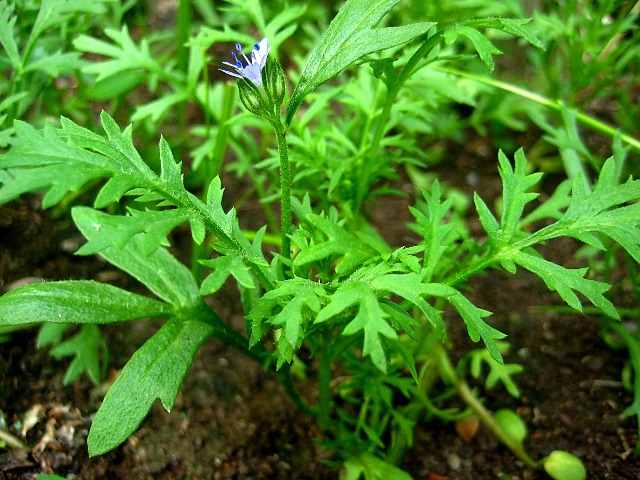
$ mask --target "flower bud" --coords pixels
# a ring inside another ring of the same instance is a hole
[[[263,94],[262,89],[254,84],[252,81],[243,78],[238,81],[239,94],[242,104],[252,113],[258,116],[267,118],[270,117],[270,113],[267,109],[268,103],[269,103]]]
[[[263,78],[263,84],[267,94],[274,108],[274,113],[278,113],[283,102],[286,90],[286,82],[284,72],[279,62],[276,60],[267,65],[262,74]]]

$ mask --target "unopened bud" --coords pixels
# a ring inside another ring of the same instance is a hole
[[[261,88],[255,85],[252,81],[242,78],[238,82],[240,100],[247,110],[256,115],[262,117],[269,116],[269,112],[265,109],[266,99]]]
[[[274,113],[278,113],[283,102],[286,90],[286,82],[284,72],[280,64],[277,60],[268,64],[267,66],[263,71],[263,84],[267,94],[274,108]]]

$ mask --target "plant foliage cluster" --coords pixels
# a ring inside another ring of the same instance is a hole
[[[630,377],[635,400],[626,413],[640,417],[640,364],[638,338],[615,322],[620,316],[604,278],[626,256],[632,281],[640,256],[640,182],[630,175],[640,150],[632,114],[615,113],[615,121],[628,132],[619,132],[584,111],[596,100],[615,94],[622,108],[633,108],[631,88],[638,50],[623,42],[636,28],[638,12],[604,2],[561,2],[561,8],[540,10],[530,24],[519,2],[468,2],[467,9],[448,10],[447,2],[430,2],[389,0],[347,0],[336,13],[323,2],[294,3],[229,0],[216,9],[208,1],[179,2],[175,32],[144,31],[144,13],[134,1],[0,2],[0,61],[11,74],[0,83],[0,146],[0,204],[33,192],[42,194],[42,206],[68,213],[86,240],[77,255],[99,255],[143,284],[149,296],[92,280],[43,282],[18,288],[0,296],[0,326],[11,327],[42,323],[39,344],[53,344],[53,355],[74,357],[64,382],[76,380],[84,371],[98,383],[105,365],[99,361],[106,348],[97,325],[156,317],[167,319],[163,326],[136,351],[106,395],[87,438],[90,456],[113,450],[135,432],[157,399],[170,411],[197,350],[211,337],[217,337],[275,373],[300,411],[315,417],[345,479],[411,478],[395,465],[413,441],[413,429],[427,418],[454,420],[473,413],[529,467],[544,467],[553,478],[585,478],[579,459],[559,450],[537,461],[525,453],[526,426],[511,409],[492,413],[467,381],[472,377],[517,399],[519,364],[507,363],[508,343],[491,321],[492,313],[475,305],[465,288],[471,278],[492,269],[529,271],[577,312],[587,302],[631,352]],[[484,238],[470,236],[468,202],[424,171],[443,158],[437,147],[442,139],[458,140],[470,126],[491,137],[500,150],[497,165],[503,192],[495,206],[476,193],[472,201]],[[402,171],[412,179],[416,198],[409,227],[420,240],[411,245],[389,245],[369,219],[380,195],[399,194],[393,182]],[[273,46],[259,86],[243,78],[236,85],[218,76],[220,45],[256,42],[247,32],[257,30]],[[525,49],[540,76],[529,89],[491,78],[500,49]],[[247,178],[263,209],[264,227],[249,231],[236,213],[242,203],[225,207],[223,179]],[[567,236],[583,243],[594,268],[568,268],[545,258],[539,246]],[[235,331],[218,315],[215,295],[227,281],[238,285],[247,331]],[[454,366],[449,354],[446,308],[479,345]],[[504,131],[529,128],[533,119],[547,135],[529,160]],[[578,123],[611,137],[613,155],[605,161],[590,152],[579,137]],[[190,265],[180,262],[170,249],[175,230],[186,225],[194,244]],[[568,174],[547,199],[540,196],[537,167]],[[317,403],[311,405],[297,392],[297,381],[317,381]],[[572,15],[571,3],[590,9],[591,16]],[[589,33],[576,38],[567,17]],[[72,334],[64,333],[74,324],[82,326]],[[104,107],[97,120],[96,101]],[[609,62],[603,70],[594,58]],[[605,50],[593,51],[606,38]]]

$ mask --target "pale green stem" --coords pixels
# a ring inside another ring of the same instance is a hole
[[[236,102],[236,90],[235,85],[226,82],[223,97],[223,102],[218,124],[218,128],[212,154],[212,160],[207,167],[205,181],[210,182],[213,178],[221,173],[227,146],[228,142],[227,140],[229,129],[228,123],[233,115]],[[209,107],[208,103],[205,107],[205,112]]]
[[[16,449],[26,449],[27,447],[16,437],[4,429],[0,429],[0,442],[4,442],[8,447]]]
[[[263,245],[264,244],[272,245],[281,248],[281,237],[276,235],[268,234],[270,233],[265,233],[262,238]],[[243,233],[248,240],[252,241],[257,237],[257,231],[243,230]]]
[[[442,66],[431,67],[437,70],[466,78],[510,92],[537,103],[553,110],[561,112],[567,106],[561,101],[555,101],[511,84],[491,78]],[[613,138],[620,130],[589,115],[578,111],[575,118],[582,124],[592,129]],[[620,132],[620,136],[621,140],[640,152],[640,140],[636,139],[630,135]]]
[[[475,412],[483,423],[501,443],[511,450],[514,455],[529,467],[539,468],[540,464],[532,459],[526,452],[521,445],[513,440],[501,427],[495,420],[490,411],[486,409],[464,380],[458,376],[445,349],[441,347],[438,352],[438,360],[441,374],[444,381],[454,386],[456,389],[460,398]]]
[[[191,5],[191,0],[180,0],[178,6],[177,12],[176,27],[177,55],[177,62],[178,70],[186,77],[189,66],[189,48],[186,44],[188,41],[192,24]],[[177,120],[180,139],[183,137],[186,126],[186,102],[180,102],[177,106]]]

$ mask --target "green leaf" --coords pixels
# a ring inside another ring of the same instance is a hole
[[[401,0],[348,0],[341,8],[310,55],[289,103],[286,115],[287,123],[291,122],[293,116],[306,95],[347,68],[365,55],[401,45],[426,34],[435,24],[430,22],[425,22],[398,27],[372,28]]]
[[[526,423],[522,419],[517,413],[509,409],[500,409],[493,414],[494,419],[506,435],[515,443],[521,447],[528,434]]]
[[[444,31],[444,38],[447,45],[451,45],[460,35],[467,37],[473,44],[481,59],[492,72],[494,67],[493,55],[503,53],[498,49],[489,41],[487,37],[477,30],[467,25],[455,25]]]
[[[364,342],[363,355],[370,356],[373,363],[380,371],[387,372],[387,360],[381,336],[394,340],[398,338],[396,333],[386,320],[387,315],[381,308],[376,297],[369,292],[363,292],[363,296],[360,299],[358,312],[354,319],[345,327],[342,333],[344,335],[351,335],[363,331],[364,333]]]
[[[85,0],[66,0],[62,3],[57,0],[42,0],[38,14],[32,28],[29,40],[29,43],[33,43],[43,32],[50,28],[54,28],[57,26],[64,25],[69,17],[74,14],[83,13],[98,15],[105,13],[106,9],[103,3],[109,0],[100,0],[89,2]]]
[[[436,179],[429,190],[423,190],[422,194],[426,204],[425,212],[415,207],[408,207],[420,228],[419,233],[423,236],[424,242],[424,264],[423,264],[425,280],[430,281],[433,277],[436,269],[442,265],[443,254],[449,250],[456,240],[458,235],[455,231],[455,224],[447,220],[451,213],[452,199],[441,201],[441,187]]]
[[[545,130],[548,134],[543,137],[549,143],[557,146],[561,155],[564,168],[568,178],[573,179],[579,174],[587,178],[589,174],[586,165],[589,163],[594,164],[595,162],[588,149],[581,140],[576,118],[578,114],[576,110],[569,109],[566,105],[562,104],[561,110],[564,126],[549,125],[544,119],[542,115],[534,114],[532,118],[539,126]]]
[[[86,73],[97,75],[97,82],[129,70],[144,70],[154,72],[163,71],[162,66],[158,64],[152,56],[146,39],[142,40],[140,46],[136,45],[129,34],[127,26],[125,24],[120,31],[108,28],[104,32],[114,43],[110,43],[82,34],[73,41],[74,47],[80,51],[104,56],[111,59],[89,64],[82,70]]]
[[[179,91],[164,95],[160,98],[142,105],[137,105],[134,113],[131,118],[131,122],[138,122],[149,118],[153,123],[157,123],[163,115],[175,105],[178,104],[183,103],[190,99],[190,94],[186,91]]]
[[[212,335],[213,329],[211,325],[198,321],[174,318],[170,320],[133,355],[109,390],[93,421],[87,441],[90,456],[100,455],[118,446],[134,432],[148,413],[156,399],[160,399],[165,410],[170,411],[173,407],[181,385],[194,357],[202,343]]]
[[[100,357],[100,353],[106,351],[106,345],[99,328],[95,325],[83,325],[79,332],[75,335],[54,347],[50,352],[53,357],[58,359],[64,357],[70,356],[74,357],[65,374],[63,381],[63,385],[69,385],[78,379],[85,371],[94,384],[98,384],[101,379]]]
[[[359,480],[363,475],[365,480],[412,480],[412,478],[408,473],[393,465],[368,453],[364,453],[357,457],[350,457],[344,464],[344,469],[340,475],[340,480]]]
[[[512,257],[514,262],[540,277],[551,291],[557,291],[561,298],[570,306],[578,311],[582,311],[582,305],[575,292],[579,292],[589,299],[594,305],[598,307],[607,315],[613,318],[619,318],[617,311],[611,302],[602,295],[611,287],[604,283],[584,278],[588,270],[587,268],[573,269],[568,269],[539,257],[523,252],[519,252]]]
[[[371,288],[378,292],[388,292],[393,293],[407,300],[419,308],[425,317],[432,325],[443,340],[445,336],[445,328],[440,312],[427,303],[422,297],[429,293],[429,286],[423,283],[423,274],[409,273],[407,274],[390,274],[379,276],[373,279],[370,284]]]
[[[102,111],[101,118],[107,138],[79,126],[65,118],[61,118],[62,130],[47,124],[43,133],[22,122],[16,122],[16,131],[21,141],[20,146],[9,151],[2,159],[0,174],[0,202],[7,201],[29,191],[51,187],[42,202],[45,207],[55,204],[71,191],[78,190],[90,180],[103,177],[111,177],[96,199],[96,206],[105,206],[136,187],[139,196],[142,191],[156,196],[150,199],[186,208],[187,218],[192,227],[195,240],[202,239],[204,224],[230,248],[241,252],[248,243],[239,230],[235,230],[235,218],[233,210],[228,213],[224,212],[220,203],[206,207],[199,200],[184,189],[179,165],[175,162],[165,139],[160,139],[161,175],[156,175],[143,160],[133,145],[132,131],[130,127],[122,131],[110,116]],[[265,263],[250,248],[248,257],[251,261]]]
[[[31,284],[9,291],[0,297],[0,325],[26,325],[43,322],[91,324],[105,324],[149,317],[166,316],[172,313],[172,307],[156,300],[129,292],[107,284],[90,281],[79,280]]]
[[[94,202],[94,207],[100,209],[119,201],[125,194],[135,187],[137,182],[135,177],[124,173],[119,174],[115,173],[105,184],[100,190]]]
[[[316,317],[314,321],[317,324],[322,323],[335,316],[341,313],[348,308],[358,303],[361,299],[361,295],[370,293],[365,286],[357,282],[348,281],[341,285],[340,285],[330,298],[330,302],[324,307]]]
[[[555,480],[585,480],[587,477],[587,472],[585,467],[579,458],[565,451],[555,450],[547,457],[543,459],[543,466],[548,475]]]
[[[255,287],[253,278],[248,268],[240,257],[232,255],[226,255],[213,259],[200,261],[200,263],[214,270],[213,272],[205,278],[200,287],[200,295],[206,295],[218,291],[230,275],[237,280],[239,285],[250,289]]]
[[[61,119],[62,129],[57,129],[50,124],[46,125],[44,131],[39,131],[24,122],[19,121],[15,122],[15,128],[20,141],[18,147],[12,149],[2,157],[0,176],[0,202],[6,201],[26,192],[52,186],[42,202],[45,207],[51,206],[61,200],[68,192],[77,190],[90,180],[113,175],[128,175],[135,179],[138,186],[151,188],[158,187],[157,177],[135,150],[130,127],[122,133],[110,116],[103,112],[101,117],[105,130],[110,134],[108,139],[77,125],[64,117]],[[67,137],[71,142],[63,140],[61,136]]]
[[[122,248],[130,241],[132,237],[140,233],[145,233],[141,238],[142,253],[147,256],[152,254],[161,246],[169,246],[167,236],[176,227],[188,221],[188,213],[183,209],[175,209],[159,211],[146,211],[130,210],[131,216],[121,216],[111,215],[85,207],[77,207],[73,217],[84,209],[93,210],[93,217],[95,221],[93,227],[99,232],[75,253],[82,255],[89,255],[102,252],[112,246]]]
[[[336,274],[341,276],[351,273],[365,261],[375,256],[377,252],[367,244],[348,232],[338,225],[325,217],[315,214],[307,214],[306,219],[311,225],[325,236],[328,240],[312,243],[308,248],[303,248],[295,258],[293,263],[294,267],[301,267],[317,261],[342,257],[335,269]]]
[[[481,28],[493,28],[502,31],[511,35],[525,39],[530,44],[544,51],[544,46],[534,33],[523,27],[527,24],[531,22],[531,19],[509,18],[482,18],[480,19],[476,19],[465,22],[465,25]]]
[[[362,331],[364,335],[364,343],[363,354],[371,356],[372,363],[382,372],[387,372],[387,360],[381,336],[394,340],[398,338],[395,331],[386,319],[388,315],[381,307],[376,296],[368,286],[362,282],[350,281],[340,286],[330,298],[330,303],[320,311],[314,322],[316,324],[324,322],[352,306],[357,304],[358,310],[354,318],[347,324],[342,333],[344,335],[352,335]]]
[[[130,125],[122,131],[114,119],[103,110],[100,115],[102,126],[106,134],[106,138],[81,127],[64,117],[60,120],[63,127],[63,134],[80,145],[85,149],[94,149],[109,158],[109,165],[113,167],[114,159],[121,168],[121,172],[125,172],[130,169],[132,174],[145,176],[147,180],[155,179],[155,174],[144,161],[135,147],[133,141],[133,131]]]
[[[11,95],[7,96],[0,101],[0,112],[5,112],[13,105],[29,95],[29,92],[22,91]],[[3,123],[6,118],[6,116],[1,117]]]
[[[127,70],[92,84],[88,86],[86,94],[87,99],[93,100],[97,102],[104,102],[115,99],[119,97],[124,97],[138,86],[149,79],[148,73],[140,70]]]
[[[179,164],[175,161],[165,140],[161,139],[160,144],[162,173],[159,177],[143,160],[133,144],[133,135],[131,127],[121,130],[112,117],[102,111],[101,118],[106,137],[90,131],[65,118],[61,119],[62,128],[57,129],[50,124],[46,125],[44,131],[38,131],[24,122],[15,122],[16,132],[20,140],[19,145],[4,155],[0,163],[0,203],[13,199],[24,193],[49,188],[43,199],[43,206],[48,207],[58,203],[70,192],[80,189],[89,181],[100,178],[109,178],[96,200],[96,206],[104,207],[127,193],[138,197],[139,201],[160,202],[159,206],[178,206],[173,213],[153,213],[143,212],[138,215],[158,215],[156,224],[144,230],[151,234],[143,243],[142,253],[148,253],[165,242],[166,232],[178,224],[177,219],[184,213],[183,221],[190,223],[194,240],[201,243],[208,228],[217,238],[219,246],[240,256],[248,263],[255,265],[264,279],[273,277],[264,267],[268,265],[262,253],[253,248],[240,229],[233,209],[225,213],[222,206],[222,190],[218,177],[211,182],[206,205],[183,187]],[[140,225],[141,220],[126,220],[132,225]]]
[[[145,255],[145,244],[143,235],[138,234],[133,237],[121,248],[111,246],[101,251],[100,255],[112,264],[128,273],[141,282],[160,298],[165,301],[177,305],[193,305],[200,301],[198,287],[190,271],[165,249],[161,247],[149,255]],[[76,224],[85,237],[91,242],[101,237],[101,223],[106,214],[87,207],[75,207],[72,211],[72,216]]]
[[[101,118],[103,127],[107,135],[107,139],[75,124],[67,119],[63,119],[63,134],[84,149],[101,153],[104,157],[103,163],[111,170],[110,175],[127,175],[135,179],[135,186],[148,190],[153,196],[147,200],[142,196],[141,200],[157,201],[164,198],[164,204],[186,208],[195,241],[203,238],[201,226],[205,224],[221,241],[226,248],[238,252],[246,252],[247,261],[264,266],[267,262],[251,248],[249,243],[237,226],[234,209],[225,213],[222,207],[222,194],[223,190],[220,186],[220,179],[216,177],[209,186],[206,206],[196,197],[185,190],[180,171],[180,165],[176,163],[165,139],[160,140],[160,158],[162,171],[160,176],[156,175],[143,160],[133,144],[131,126],[122,131],[112,117],[102,111]],[[129,187],[125,180],[121,180],[103,197],[107,199],[113,198]]]
[[[453,288],[443,284],[427,284],[428,289],[427,292],[435,296],[439,296],[447,299],[458,311],[462,317],[467,327],[469,337],[475,342],[482,340],[493,359],[502,364],[503,360],[498,345],[495,341],[505,338],[505,334],[495,329],[486,323],[483,318],[488,317],[492,313],[474,305],[461,293]]]
[[[265,36],[268,37],[271,44],[271,39],[273,39],[273,45],[277,46],[281,44],[294,33],[298,26],[296,21],[303,16],[307,9],[307,5],[295,5],[285,6],[280,12],[268,22],[265,31]]]
[[[68,74],[80,69],[85,64],[81,60],[79,52],[70,52],[64,53],[60,51],[56,52],[32,61],[30,61],[24,69],[24,72],[37,71],[43,72],[54,78],[64,74]]]
[[[570,200],[568,201],[563,186],[563,194],[559,196],[550,210],[552,216],[558,216],[560,208],[568,202],[568,206],[558,221],[539,230],[528,238],[518,242],[519,249],[555,238],[570,236],[601,250],[606,248],[597,235],[604,235],[619,243],[636,261],[640,263],[640,201],[640,181],[630,179],[619,185],[620,168],[624,155],[615,155],[604,163],[597,182],[592,190],[583,174],[579,173],[573,180]]]
[[[252,323],[251,346],[255,345],[266,331],[264,327],[265,319],[268,325],[283,329],[277,341],[278,349],[278,368],[292,360],[294,352],[300,345],[305,336],[304,331],[306,327],[321,308],[320,298],[325,295],[322,285],[308,280],[297,278],[279,282],[276,288],[268,292],[259,300],[257,305],[247,317]]]
[[[231,6],[226,6],[224,10],[244,17],[248,17],[252,22],[256,24],[261,31],[264,31],[265,25],[265,17],[260,0],[228,0],[227,2]]]
[[[0,165],[0,203],[7,202],[27,192],[50,187],[43,200],[43,207],[46,208],[56,203],[71,191],[79,189],[90,180],[105,176],[108,172],[108,160],[94,152],[88,152],[62,141],[53,126],[49,125],[41,132],[24,122],[16,121],[14,125],[20,144],[3,155]]]
[[[278,360],[277,367],[279,368],[286,362],[292,362],[294,351],[299,348],[304,338],[303,331],[304,327],[310,322],[310,312],[317,313],[320,309],[320,303],[316,289],[305,289],[298,293],[287,302],[282,309],[271,321],[272,325],[282,327],[282,334],[277,341],[278,351]]]
[[[499,236],[500,224],[486,204],[478,194],[474,192],[474,201],[479,218],[479,220],[488,237],[497,239]]]
[[[524,368],[518,364],[506,364],[498,362],[491,356],[487,350],[475,350],[470,352],[471,360],[470,370],[473,377],[478,379],[482,372],[482,363],[486,364],[489,368],[489,372],[486,379],[485,384],[487,389],[492,389],[499,381],[513,398],[520,398],[520,391],[517,385],[512,378],[513,375],[523,372]],[[503,342],[501,345],[505,345]]]
[[[4,49],[14,70],[19,67],[21,60],[14,34],[14,29],[17,18],[17,16],[13,15],[14,7],[14,2],[12,1],[7,4],[6,0],[3,0],[0,4],[0,43]]]
[[[486,205],[477,194],[474,198],[480,221],[488,236],[493,250],[497,251],[513,243],[517,238],[522,225],[521,218],[526,204],[535,199],[539,194],[528,191],[538,183],[542,175],[541,173],[526,175],[526,160],[523,150],[519,149],[515,155],[515,168],[513,168],[505,155],[500,150],[499,155],[499,173],[502,180],[503,191],[502,200],[502,210],[499,224]],[[507,270],[513,273],[513,267],[508,258],[503,258],[503,265]]]
[[[526,226],[542,219],[550,219],[559,220],[563,215],[563,213],[570,203],[571,198],[570,191],[571,193],[572,184],[570,180],[566,180],[561,183],[547,200],[521,220],[520,226]]]
[[[516,234],[520,220],[526,204],[537,198],[538,193],[528,191],[537,184],[542,176],[542,173],[526,174],[526,170],[527,164],[523,149],[518,149],[515,154],[515,168],[512,167],[509,161],[502,151],[499,152],[499,173],[502,180],[503,189],[502,200],[503,204],[500,225],[500,233],[498,237],[491,239],[498,248],[511,243]]]
[[[71,324],[61,324],[46,322],[41,325],[38,335],[36,344],[38,348],[40,348],[47,345],[59,343],[61,340],[64,334],[69,328]]]
[[[597,183],[591,193],[585,179],[580,175],[576,177],[573,183],[571,202],[564,215],[557,223],[535,233],[538,237],[553,238],[559,236],[571,236],[601,249],[605,247],[586,234],[598,232],[608,236],[619,243],[633,258],[636,262],[640,262],[640,201],[640,180],[629,180],[622,184],[618,184],[616,159],[612,157],[606,161],[602,168]]]

